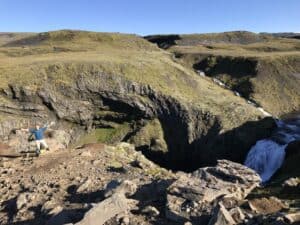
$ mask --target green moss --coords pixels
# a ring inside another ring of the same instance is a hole
[[[208,58],[208,65],[209,67],[213,67],[217,64],[217,60],[216,57],[212,57],[214,56]]]
[[[76,144],[77,145],[81,145],[91,143],[113,143],[119,141],[129,132],[130,128],[130,124],[126,123],[122,124],[119,124],[112,128],[97,128],[86,134],[81,137]]]
[[[156,151],[167,152],[168,148],[164,138],[164,133],[161,125],[159,120],[158,119],[154,119],[150,121],[138,132],[137,132],[135,136],[131,138],[130,142],[134,144],[136,147],[149,146],[149,147],[152,151]]]

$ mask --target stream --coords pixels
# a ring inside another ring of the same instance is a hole
[[[282,165],[285,158],[285,149],[289,143],[296,140],[300,140],[300,113],[296,117],[295,114],[292,118],[281,120],[276,120],[277,127],[270,138],[261,140],[256,143],[250,150],[245,161],[245,165],[251,168],[257,172],[260,176],[263,183],[268,181],[272,176]]]
[[[300,112],[296,112],[286,116],[285,119],[281,120],[276,119],[277,127],[270,138],[257,141],[257,142],[250,150],[247,156],[244,164],[248,167],[254,170],[259,174],[261,178],[263,183],[267,182],[282,165],[284,161],[285,157],[285,149],[289,143],[296,140],[300,140]],[[247,103],[254,106],[266,116],[270,116],[275,119],[272,115],[263,108],[253,101],[249,99],[245,99]],[[212,81],[222,87],[231,90],[237,96],[242,97],[240,93],[236,91],[232,90],[224,83],[220,80],[216,78],[212,78]],[[201,77],[206,77],[206,74],[202,71],[198,70],[197,72]]]

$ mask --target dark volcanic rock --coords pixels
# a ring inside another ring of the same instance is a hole
[[[288,158],[293,157],[297,155],[300,155],[300,141],[294,141],[290,143],[289,143],[285,150],[286,154],[286,156],[284,157]]]
[[[150,140],[151,147],[147,154],[149,158],[166,167],[176,169],[192,170],[204,165],[210,165],[216,163],[216,159],[223,158],[239,162],[243,161],[249,148],[259,139],[267,137],[275,126],[274,122],[270,117],[260,121],[248,122],[232,130],[222,131],[222,119],[210,112],[201,110],[188,103],[163,94],[148,85],[143,85],[118,76],[114,76],[102,73],[93,73],[88,77],[79,75],[78,79],[71,85],[67,86],[63,84],[52,85],[47,83],[35,92],[29,88],[10,85],[8,89],[3,90],[2,96],[16,105],[13,113],[21,116],[25,113],[30,119],[6,120],[0,128],[3,139],[8,136],[12,129],[28,126],[36,121],[43,123],[48,120],[58,119],[58,125],[63,130],[70,133],[70,140],[76,139],[83,128],[88,130],[99,127],[110,120],[126,122],[133,124],[137,121],[158,119],[162,129],[164,140]],[[140,129],[142,125],[138,125],[133,133],[128,133],[123,140],[126,141]],[[109,112],[113,116],[99,116],[99,112]],[[30,110],[22,108],[23,105],[32,106]]]

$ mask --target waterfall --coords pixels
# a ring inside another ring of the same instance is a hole
[[[299,116],[292,119],[288,119],[284,121],[280,120],[277,121],[277,128],[274,132],[270,138],[261,140],[256,143],[250,150],[245,161],[245,165],[254,170],[259,174],[263,182],[268,181],[272,176],[281,166],[284,160],[285,156],[285,149],[287,145],[291,142],[295,140],[300,140],[300,116]]]

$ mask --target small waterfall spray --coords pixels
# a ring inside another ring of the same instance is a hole
[[[254,170],[259,174],[263,182],[268,181],[277,170],[281,167],[285,157],[285,149],[287,145],[291,142],[295,140],[300,140],[300,116],[291,119],[283,121],[281,120],[277,121],[277,128],[269,139],[264,139],[257,142],[250,150],[245,161],[245,165]]]

